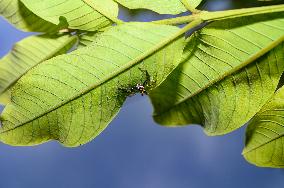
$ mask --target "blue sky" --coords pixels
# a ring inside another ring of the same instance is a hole
[[[50,142],[36,147],[12,147],[0,143],[0,188],[39,188],[60,187],[109,188],[199,188],[207,187],[232,188],[247,187],[268,188],[277,188],[284,187],[284,170],[259,168],[247,163],[241,155],[244,137],[244,128],[225,136],[213,137],[207,137],[199,126],[189,126],[181,128],[165,128],[154,123],[151,116],[152,108],[147,97],[136,96],[129,98],[120,113],[104,132],[93,141],[81,147],[75,148],[65,148],[56,142]],[[14,42],[28,35],[14,29],[0,17],[0,57],[8,52]]]

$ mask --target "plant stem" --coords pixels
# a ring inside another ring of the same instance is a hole
[[[199,15],[191,15],[187,16],[183,16],[175,18],[166,19],[154,21],[151,22],[157,24],[172,25],[177,25],[191,22],[192,21],[197,19],[198,18],[197,16]]]
[[[272,6],[268,6],[251,8],[239,9],[234,10],[218,11],[214,12],[202,11],[193,15],[179,17],[175,18],[153,21],[152,23],[160,24],[173,25],[177,25],[181,24],[188,23],[194,20],[200,19],[204,21],[210,21],[223,20],[227,19],[253,15],[264,14],[269,13],[284,12],[284,5],[274,5]]]
[[[256,15],[261,14],[271,13],[282,12],[284,11],[284,6],[283,4],[281,5],[266,6],[262,7],[248,8],[232,10],[223,11],[211,12],[201,12],[199,15],[200,18],[205,21],[210,21],[221,20],[239,17]]]
[[[188,0],[180,0],[183,5],[184,5],[186,9],[193,13],[197,13],[199,11],[197,10],[189,4]]]

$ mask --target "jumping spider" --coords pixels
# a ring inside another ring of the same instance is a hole
[[[121,90],[126,93],[130,96],[132,96],[136,94],[136,93],[140,93],[142,97],[143,95],[144,97],[144,94],[148,95],[148,93],[146,89],[148,87],[152,85],[153,83],[153,81],[152,81],[150,76],[147,70],[142,70],[144,69],[139,68],[140,71],[145,72],[146,78],[146,80],[142,83],[144,84],[138,83],[134,86],[133,86],[126,88],[118,88]]]

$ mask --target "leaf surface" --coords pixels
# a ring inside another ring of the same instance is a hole
[[[5,93],[0,95],[0,106],[3,105],[5,105],[11,102],[10,100],[11,98],[10,94],[11,96],[10,90],[6,92]]]
[[[49,33],[57,31],[59,27],[53,24],[42,19],[36,15],[34,14],[29,10],[18,0],[1,0],[0,3],[0,15],[1,15],[5,18],[12,24],[16,27],[25,31],[40,32],[45,32]]]
[[[180,0],[185,6],[185,7],[189,6],[191,8],[189,9],[195,8],[199,5],[200,5],[203,0]]]
[[[79,49],[67,55],[58,56],[42,63],[38,66],[30,71],[17,82],[12,92],[12,103],[8,104],[1,115],[2,123],[2,129],[0,133],[0,139],[4,142],[13,145],[30,145],[39,144],[52,139],[59,140],[64,146],[77,146],[85,143],[91,140],[104,130],[113,118],[118,112],[126,98],[130,93],[124,91],[131,87],[135,87],[136,84],[145,82],[147,75],[145,69],[154,81],[152,86],[146,86],[147,89],[154,87],[164,80],[169,73],[177,66],[180,61],[185,40],[181,38],[157,52],[156,46],[165,40],[170,36],[174,35],[181,29],[171,26],[164,26],[147,23],[130,23],[115,27],[103,33],[95,40],[93,44],[87,47]]]
[[[48,59],[57,55],[66,53],[74,44],[77,40],[77,37],[73,36],[69,36],[65,35],[66,36],[54,35],[40,35],[38,36],[32,36],[25,39],[15,44],[11,51],[5,56],[0,60],[0,96],[4,92],[11,88],[14,83],[23,75],[29,70],[38,64]]]
[[[183,5],[180,1],[181,0],[154,0],[156,1],[150,0],[142,0],[144,1],[138,0],[114,0],[116,1],[122,5],[130,9],[148,9],[156,12],[162,14],[178,14],[186,11],[185,7]]]
[[[283,13],[277,15],[273,14],[269,16],[269,21],[267,15],[261,16],[248,17],[213,23],[208,27],[203,29],[190,40],[185,50],[183,62],[179,66],[160,87],[151,93],[151,99],[155,108],[154,119],[161,124],[170,126],[192,124],[201,124],[208,135],[218,135],[228,133],[238,128],[248,121],[263,105],[271,96],[274,92],[277,86],[280,77],[283,71],[283,63],[278,61],[278,57],[273,55],[262,56],[275,47],[284,40],[284,24]]]
[[[284,120],[284,87],[278,90],[271,100],[257,113],[249,123],[246,133],[246,142],[243,154],[247,161],[258,166],[265,167],[284,168]],[[284,61],[283,51],[284,49],[282,45],[282,64]]]
[[[118,5],[111,0],[68,0],[70,1],[62,0],[40,0],[42,1],[34,0],[21,0],[30,10],[40,17],[54,24],[59,25],[60,21],[64,20],[69,24],[68,28],[73,29],[85,30],[90,31],[94,31],[112,24],[114,20],[117,20],[118,12]]]

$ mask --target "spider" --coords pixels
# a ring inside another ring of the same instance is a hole
[[[125,89],[126,88],[118,88],[121,90],[129,94],[129,96],[132,96],[136,94],[136,93],[140,93],[142,97],[143,95],[144,97],[144,94],[148,95],[148,92],[146,91],[146,87],[148,87],[152,85],[152,84],[150,83],[154,81],[151,81],[151,78],[147,70],[143,70],[140,68],[138,69],[142,71],[143,72],[145,72],[146,76],[146,80],[142,83],[144,84],[138,83],[136,85]]]

